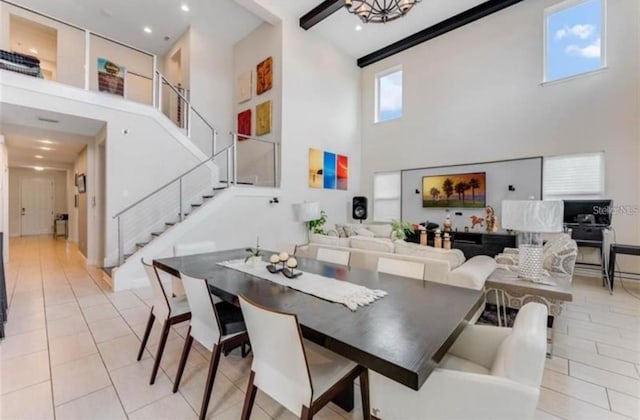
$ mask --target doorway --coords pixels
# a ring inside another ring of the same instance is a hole
[[[54,194],[54,181],[50,178],[22,178],[20,181],[20,231],[22,236],[50,234],[53,232]]]

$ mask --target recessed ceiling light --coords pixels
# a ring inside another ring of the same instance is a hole
[[[364,28],[360,25],[356,25],[355,27],[355,31],[360,31]]]
[[[33,169],[37,171],[42,171],[45,169],[42,167],[38,166],[34,166]]]
[[[152,29],[150,27],[146,26],[143,29],[145,33],[149,33],[148,34],[152,33]]]
[[[56,143],[52,141],[47,139],[43,139],[38,141],[41,143],[46,144],[54,144]]]
[[[53,150],[52,148],[48,147],[39,147],[40,150],[49,151]]]
[[[190,7],[186,4],[182,4],[181,6],[181,10],[185,12],[189,12],[190,11]]]
[[[29,49],[29,52],[33,54],[37,54],[36,55],[38,54],[38,50],[37,49],[32,47],[32,48]]]
[[[41,155],[35,155],[34,157],[37,159],[42,159],[45,158]]]

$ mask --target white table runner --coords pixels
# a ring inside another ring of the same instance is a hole
[[[249,265],[244,263],[244,260],[234,260],[217,263],[219,265],[252,275],[332,302],[343,304],[353,311],[356,311],[359,306],[365,306],[387,295],[387,292],[382,290],[373,290],[366,287],[308,272],[303,272],[304,274],[294,279],[290,279],[279,273],[270,273],[266,268],[269,263],[262,261],[254,266]]]

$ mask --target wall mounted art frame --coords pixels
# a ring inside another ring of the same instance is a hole
[[[256,90],[257,96],[271,89],[273,82],[273,61],[272,57],[268,57],[257,65],[256,72]]]
[[[240,135],[251,136],[251,132],[252,112],[250,108],[246,110],[242,111],[237,114],[237,128],[238,140],[241,141],[247,138]]]
[[[310,188],[318,188],[344,190],[348,190],[348,157],[345,155],[337,154],[333,152],[310,148],[308,156],[308,184]]]
[[[250,70],[240,74],[237,78],[237,84],[236,88],[237,92],[237,103],[241,104],[248,101],[252,98],[252,71]]]
[[[271,113],[272,103],[270,100],[259,104],[256,107],[256,136],[261,136],[267,134],[271,132],[271,125],[272,117]]]

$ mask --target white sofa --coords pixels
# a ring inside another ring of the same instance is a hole
[[[370,371],[370,391],[372,414],[384,420],[453,419],[493,420],[532,419],[538,400],[546,356],[547,329],[547,307],[538,303],[527,303],[519,312],[512,328],[477,325],[468,325],[454,343],[439,365],[430,375],[420,389],[416,391]]]
[[[350,253],[349,266],[376,271],[378,264],[378,259],[382,257],[407,261],[419,262],[425,265],[424,280],[480,290],[482,289],[487,278],[498,266],[492,258],[485,256],[478,256],[466,261],[462,252],[456,249],[448,250],[441,249],[382,238],[355,236],[348,238],[329,237],[322,235],[311,235],[311,244],[296,249],[296,255],[311,258],[316,258],[318,248],[326,248],[346,251]]]

